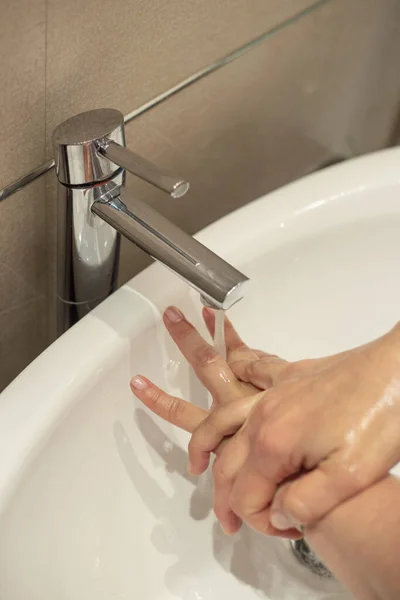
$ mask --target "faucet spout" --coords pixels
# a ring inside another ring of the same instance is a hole
[[[218,309],[227,310],[243,297],[245,291],[248,278],[228,263],[178,227],[147,204],[135,198],[123,188],[117,189],[115,195],[109,192],[93,203],[91,210],[128,239],[134,243],[147,253],[170,269],[199,292],[204,303]]]
[[[171,270],[198,291],[204,304],[220,309],[226,310],[243,297],[247,286],[247,277],[148,205],[127,192],[124,186],[126,170],[176,198],[183,196],[190,189],[187,181],[162,169],[125,147],[124,117],[120,112],[112,109],[96,109],[75,116],[60,124],[53,133],[53,143],[58,184],[58,334],[62,333],[97,305],[116,289],[117,283],[120,241],[120,233]]]

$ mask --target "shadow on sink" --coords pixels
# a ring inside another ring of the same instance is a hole
[[[255,594],[273,600],[337,600],[347,598],[339,588],[337,582],[326,582],[309,572],[295,560],[287,542],[277,538],[266,538],[244,527],[238,536],[227,537],[217,523],[213,524],[211,530],[212,535],[209,546],[210,556],[204,560],[204,534],[199,542],[203,547],[199,552],[199,563],[194,570],[193,550],[197,541],[187,534],[188,519],[200,521],[209,517],[212,510],[212,476],[210,471],[198,479],[187,474],[187,454],[181,447],[174,443],[143,409],[136,409],[135,420],[144,438],[162,460],[168,473],[175,474],[187,485],[193,486],[186,512],[185,505],[187,493],[179,483],[174,485],[172,495],[168,495],[161,486],[144,468],[121,422],[114,422],[114,435],[119,455],[130,479],[137,489],[145,504],[158,520],[151,534],[151,540],[159,553],[176,555],[177,562],[168,568],[165,575],[166,585],[170,592],[180,597],[195,581],[196,589],[201,585],[206,585],[203,567],[206,559],[206,568],[215,572],[216,565],[212,556],[224,571],[232,575],[241,583],[251,587]],[[205,530],[209,531],[209,525],[204,524]]]

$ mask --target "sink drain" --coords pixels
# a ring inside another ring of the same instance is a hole
[[[320,561],[316,555],[312,550],[304,538],[295,541],[291,541],[291,547],[298,561],[314,573],[319,576],[325,578],[333,579],[334,577],[331,571]]]

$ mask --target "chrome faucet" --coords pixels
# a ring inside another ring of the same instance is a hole
[[[125,147],[124,122],[123,115],[115,109],[98,109],[79,114],[60,124],[53,133],[53,143],[58,189],[58,334],[62,333],[114,291],[116,287],[121,234],[173,271],[199,292],[204,304],[226,310],[243,297],[248,278],[145,203],[128,193],[124,187],[126,170],[178,199],[190,189],[187,182],[164,171]]]

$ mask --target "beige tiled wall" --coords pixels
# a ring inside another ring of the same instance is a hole
[[[330,159],[352,156],[379,148],[387,144],[400,107],[400,5],[397,1],[353,0],[348,2],[339,0],[328,4],[249,53],[132,122],[127,129],[127,144],[189,178],[192,184],[190,194],[174,202],[158,191],[140,184],[131,176],[128,184],[161,211],[192,234],[216,219],[269,191],[317,168]],[[123,241],[120,277],[122,283],[134,275],[140,265],[149,264],[149,259],[129,242]]]
[[[47,111],[46,124],[49,132],[62,120],[75,113],[97,107],[112,106],[126,113],[157,95],[191,74],[298,12],[313,4],[314,0],[251,0],[178,0],[116,0],[100,3],[96,0],[47,0]]]
[[[396,0],[332,0],[323,7],[280,32],[238,60],[193,85],[129,124],[127,129],[128,145],[155,161],[190,178],[192,187],[189,197],[175,202],[131,177],[127,185],[191,233],[215,219],[271,189],[318,167],[321,163],[335,156],[348,156],[384,146],[389,140],[400,102],[400,80],[397,73],[400,56],[400,3]],[[93,107],[112,106],[126,113],[215,60],[314,3],[310,0],[218,0],[169,0],[117,0],[101,4],[95,0],[47,0],[46,23],[44,0],[17,0],[7,8],[7,21],[0,21],[0,80],[12,82],[0,99],[0,117],[6,133],[0,140],[0,151],[5,158],[0,169],[0,187],[52,156],[50,138],[54,126],[70,115]],[[0,388],[10,381],[46,344],[54,322],[55,197],[54,174],[47,176],[47,188],[43,179],[0,204],[1,233],[0,240]],[[121,282],[129,278],[148,262],[141,252],[124,243],[121,267]]]
[[[43,181],[37,181],[33,185],[0,204],[0,389],[43,349],[47,339],[45,318],[46,314],[47,263],[46,240],[46,212]],[[0,189],[44,161],[45,151],[45,0],[14,0],[2,3],[0,17]]]

